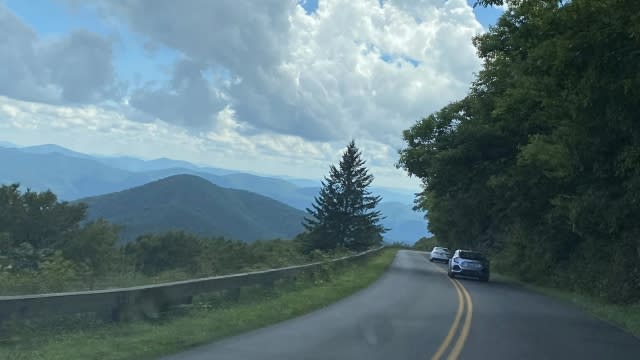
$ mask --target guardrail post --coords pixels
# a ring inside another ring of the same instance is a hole
[[[129,294],[126,292],[122,292],[117,294],[116,300],[116,304],[111,308],[110,315],[110,320],[116,322],[122,321],[129,303]]]
[[[224,294],[224,298],[227,300],[232,301],[238,301],[240,297],[241,292],[241,288],[239,287],[233,287],[235,288],[230,288],[225,290]]]

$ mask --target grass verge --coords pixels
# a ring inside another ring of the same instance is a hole
[[[492,274],[492,277],[505,281],[518,284],[524,287],[557,299],[571,303],[591,314],[597,318],[610,323],[627,331],[640,339],[640,303],[622,305],[609,303],[597,298],[574,292],[560,289],[525,283],[510,276],[499,274]]]
[[[143,321],[115,324],[108,324],[83,320],[71,321],[44,328],[33,324],[12,325],[8,332],[10,336],[0,342],[0,359],[88,359],[92,358],[109,359],[147,359],[169,354],[235,334],[262,327],[316,310],[366,287],[380,277],[395,257],[396,249],[384,249],[379,253],[365,260],[358,265],[345,265],[336,270],[330,268],[320,276],[311,276],[300,279],[294,283],[282,284],[272,289],[245,288],[235,301],[227,301],[216,296],[193,301],[196,305],[179,313],[168,314],[155,322]]]

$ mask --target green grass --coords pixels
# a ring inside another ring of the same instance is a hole
[[[499,274],[491,275],[496,279],[500,279],[509,282],[518,284],[524,287],[557,299],[571,303],[600,319],[619,327],[640,338],[640,303],[622,305],[605,302],[601,299],[570,291],[544,286],[525,283],[507,275]]]
[[[195,301],[196,305],[180,314],[170,314],[155,322],[143,321],[115,324],[93,323],[89,321],[68,322],[43,330],[40,326],[25,324],[7,329],[11,335],[0,342],[0,359],[88,359],[92,358],[109,359],[148,359],[172,353],[229,336],[268,325],[310,312],[349,295],[371,284],[385,271],[395,256],[397,249],[386,249],[357,265],[344,266],[300,279],[294,283],[281,284],[270,290],[255,288],[243,289],[237,300],[229,301],[220,296],[212,296]]]

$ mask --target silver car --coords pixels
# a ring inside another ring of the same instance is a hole
[[[488,281],[490,274],[490,266],[489,261],[481,252],[466,250],[456,250],[454,254],[449,261],[448,268],[448,276],[452,278],[459,276],[468,276],[475,277],[483,281]]]
[[[451,255],[449,249],[444,247],[434,247],[431,252],[429,256],[429,260],[432,262],[438,261],[441,262],[448,262]]]

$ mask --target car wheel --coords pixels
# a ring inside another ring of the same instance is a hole
[[[450,278],[455,278],[455,275],[449,270],[447,273]]]

